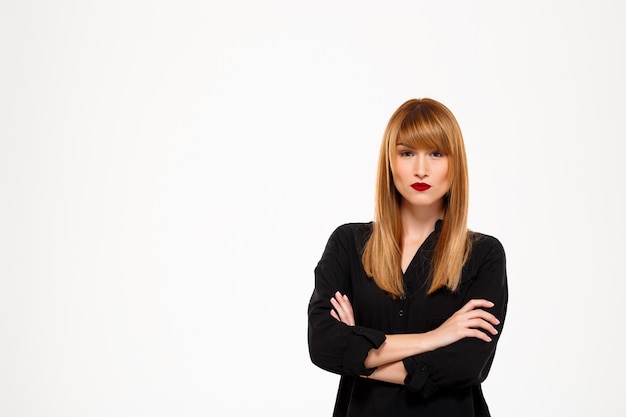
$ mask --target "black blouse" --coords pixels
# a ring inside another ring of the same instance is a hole
[[[487,377],[506,315],[508,295],[504,248],[496,238],[478,233],[471,233],[473,245],[469,258],[463,269],[459,290],[453,293],[445,288],[427,296],[431,261],[442,224],[439,220],[434,230],[418,250],[404,274],[405,297],[393,301],[365,272],[361,260],[363,248],[371,232],[372,223],[351,223],[340,226],[332,234],[315,271],[315,286],[308,308],[308,339],[310,356],[313,363],[323,369],[341,375],[333,416],[402,416],[465,417],[490,415],[480,385]],[[475,298],[484,298],[496,304],[490,310],[501,322],[496,328],[500,332],[487,342],[474,338],[466,338],[443,348],[406,358],[403,362],[408,373],[403,386],[359,377],[371,374],[375,369],[365,369],[364,362],[369,350],[377,348],[384,342],[386,334],[421,333],[435,329],[468,301]],[[337,290],[347,295],[353,306],[356,324],[352,327],[337,321],[330,314],[331,307],[330,300]]]

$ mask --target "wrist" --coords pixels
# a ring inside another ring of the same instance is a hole
[[[424,352],[427,352],[435,350],[441,347],[437,342],[437,335],[436,329],[420,334],[421,337],[422,335],[421,344]]]

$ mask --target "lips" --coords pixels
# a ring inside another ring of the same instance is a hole
[[[411,185],[412,188],[418,191],[425,191],[432,187],[431,186],[430,184],[418,182]]]

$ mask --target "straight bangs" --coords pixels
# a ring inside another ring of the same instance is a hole
[[[439,118],[427,106],[418,104],[412,111],[408,113],[402,122],[395,137],[395,143],[390,143],[390,152],[395,152],[396,146],[400,143],[415,149],[420,148],[425,148],[429,150],[438,151],[450,156],[454,154],[452,141],[446,133]]]

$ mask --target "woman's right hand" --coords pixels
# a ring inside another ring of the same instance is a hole
[[[501,322],[494,315],[482,309],[485,308],[491,308],[494,304],[488,300],[482,299],[472,299],[456,312],[440,326],[436,329],[430,332],[435,346],[433,350],[442,347],[447,346],[464,338],[471,337],[477,338],[487,342],[491,342],[491,338],[488,333],[495,335],[499,332],[493,327]]]
[[[355,326],[354,312],[353,311],[352,306],[347,296],[337,291],[330,301],[333,307],[330,313],[333,318],[350,326]]]

